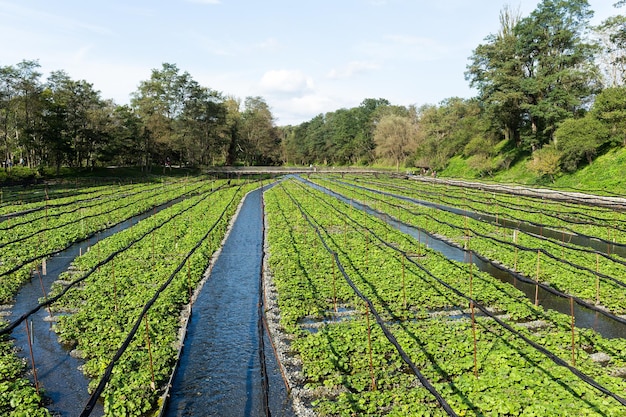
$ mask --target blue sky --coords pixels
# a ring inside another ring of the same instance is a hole
[[[518,8],[525,17],[537,6],[538,0],[321,0],[314,1],[280,0],[122,0],[91,1],[87,0],[0,0],[0,38],[4,40],[0,53],[0,66],[16,64],[25,59],[38,59],[45,78],[52,70],[64,70],[75,80],[87,80],[107,99],[126,105],[140,81],[149,79],[151,70],[166,62],[175,64],[201,84],[242,100],[247,96],[263,96],[280,125],[301,123],[320,113],[357,106],[364,98],[386,98],[394,104],[407,105],[436,104],[448,97],[471,97],[475,95],[464,78],[464,72],[473,49],[499,27],[499,12],[506,3]],[[615,0],[589,0],[597,23],[620,10],[612,7]]]

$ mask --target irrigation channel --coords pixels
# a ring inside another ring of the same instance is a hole
[[[33,356],[36,367],[39,386],[44,390],[46,399],[51,402],[47,407],[53,413],[64,417],[78,416],[81,406],[87,402],[89,395],[87,388],[89,380],[79,369],[83,362],[73,357],[70,350],[58,342],[57,334],[52,330],[52,322],[48,309],[42,308],[28,318],[27,322],[30,328]],[[30,281],[22,286],[6,319],[12,322],[38,305],[38,299],[43,298],[43,291],[48,294],[54,282],[58,279],[60,274],[67,270],[75,258],[84,253],[98,241],[128,228],[140,221],[180,201],[187,197],[179,197],[139,215],[130,218],[112,227],[95,234],[85,240],[76,243],[45,261],[47,272],[44,276],[39,270]],[[20,356],[31,362],[26,326],[25,324],[17,327],[11,334]],[[91,415],[100,416],[104,414],[102,406],[99,402]]]
[[[259,310],[263,253],[263,221],[262,190],[255,190],[248,194],[243,203],[211,272],[196,301],[188,326],[181,358],[174,376],[165,415],[170,416],[279,416],[295,416],[266,332],[259,332],[259,326],[262,320]]]
[[[426,239],[425,244],[430,248],[441,253],[447,258],[455,261],[466,262],[472,261],[479,269],[490,274],[501,281],[509,283],[524,292],[529,300],[534,300],[536,288],[534,284],[520,280],[519,275],[497,266],[486,259],[475,256],[470,258],[467,251],[438,238],[427,232],[394,219],[385,213],[380,212],[364,204],[359,203],[336,192],[304,179],[298,176],[297,178],[310,186],[372,215],[384,221],[391,226],[418,239]],[[616,321],[598,312],[574,303],[574,316],[577,327],[593,329],[606,338],[626,338],[626,324]],[[554,310],[567,315],[571,313],[570,300],[558,296],[540,286],[539,291],[539,304],[545,308]],[[394,194],[384,193],[395,197],[403,198]]]
[[[526,222],[507,222],[505,218],[501,218],[485,213],[480,213],[464,209],[453,207],[424,200],[417,199],[383,191],[363,186],[359,186],[360,189],[381,195],[388,196],[427,207],[433,208],[468,217],[479,221],[488,222],[511,229],[516,229],[533,234],[551,238],[557,240],[564,238],[563,232],[539,225]],[[622,257],[626,257],[626,245],[614,243],[608,243],[592,238],[575,234],[567,233],[567,239],[568,243],[589,248],[605,254],[616,254]],[[342,185],[355,186],[347,182],[339,181]]]

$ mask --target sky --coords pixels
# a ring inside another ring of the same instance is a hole
[[[163,63],[174,64],[200,84],[242,101],[249,96],[261,96],[270,107],[278,125],[295,125],[309,120],[319,114],[358,106],[365,98],[384,98],[399,106],[437,104],[449,97],[469,98],[476,95],[463,76],[472,52],[489,34],[498,32],[500,11],[507,3],[527,17],[536,7],[540,0],[182,0],[0,0],[0,66],[16,65],[23,60],[38,60],[43,82],[51,71],[64,70],[73,80],[86,80],[106,99],[112,99],[118,104],[127,104],[141,81],[148,80],[153,69],[160,69]],[[596,24],[621,11],[611,6],[616,0],[587,0],[595,14],[592,23]]]

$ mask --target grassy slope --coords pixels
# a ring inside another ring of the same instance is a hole
[[[604,191],[626,195],[626,148],[618,148],[598,157],[592,164],[584,167],[572,174],[563,174],[557,177],[553,183],[546,179],[540,177],[527,169],[528,158],[521,160],[507,170],[499,172],[492,177],[478,177],[475,171],[468,167],[466,162],[463,158],[457,157],[453,158],[448,167],[438,174],[443,177],[451,177],[521,184],[554,188],[586,190],[598,192]]]

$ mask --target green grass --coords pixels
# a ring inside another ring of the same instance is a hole
[[[440,172],[438,176],[445,177],[482,180],[491,182],[508,183],[555,188],[585,190],[596,192],[618,193],[626,196],[626,183],[624,179],[626,172],[626,148],[619,148],[611,150],[600,156],[590,164],[571,174],[559,174],[553,183],[549,178],[539,176],[527,168],[529,157],[523,158],[507,170],[501,171],[490,177],[480,177],[475,170],[468,166],[467,160],[458,156],[452,158],[446,169]]]

